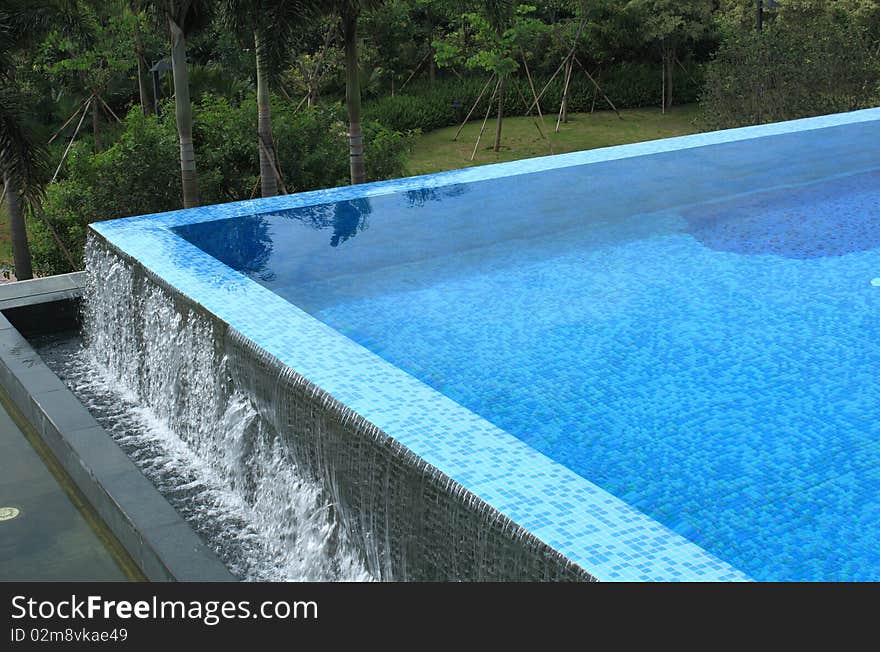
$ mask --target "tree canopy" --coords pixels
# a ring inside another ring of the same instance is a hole
[[[216,202],[403,175],[407,144],[418,132],[477,119],[484,125],[496,114],[494,149],[503,148],[502,117],[527,114],[528,105],[559,114],[619,106],[674,111],[678,103],[700,101],[703,127],[728,127],[877,105],[880,85],[880,4],[874,0],[783,0],[766,4],[759,32],[756,0],[338,0],[0,0],[0,170],[9,199],[5,212],[23,244],[26,218],[38,272],[64,271],[72,266],[62,249],[79,250],[87,221]],[[162,184],[152,197],[140,187]]]

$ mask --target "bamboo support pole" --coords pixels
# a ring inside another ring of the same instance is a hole
[[[608,103],[620,119],[623,120],[622,116],[614,104],[593,77],[582,64],[576,56],[574,60],[581,68],[593,84],[597,92],[601,93],[603,97]]]
[[[476,141],[470,160],[473,161],[479,144],[485,129],[487,121],[493,107],[493,102],[498,92],[501,82],[501,78],[499,78],[496,84],[492,95],[489,100],[486,114]]]
[[[464,127],[467,123],[486,91],[492,80],[496,78],[494,74],[490,76],[464,120],[458,129],[452,140],[456,141]]]
[[[63,154],[50,183],[55,181],[65,160],[80,129],[93,99],[91,96],[85,104],[83,111],[77,126]]]
[[[79,114],[83,107],[86,101],[84,99],[80,104],[76,110],[65,122],[55,133],[48,141],[47,144],[51,144],[61,133],[75,118]]]
[[[570,59],[568,60],[566,74],[561,102],[555,130],[558,134],[563,116],[567,109],[566,103],[570,82],[573,70],[573,65]]]
[[[432,53],[433,52],[429,49],[425,56],[421,60],[398,90],[398,93],[401,92],[408,83],[415,75],[425,62]]]
[[[524,52],[521,51],[524,67],[533,97],[537,100],[537,94]],[[544,130],[546,130],[546,125],[540,104],[540,102],[536,101],[535,105]],[[551,146],[551,153],[552,151],[552,144]]]

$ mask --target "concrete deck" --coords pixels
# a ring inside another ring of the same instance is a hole
[[[85,280],[85,272],[75,272],[71,273],[4,284],[0,285],[0,310],[4,310],[33,305],[37,303],[48,303],[77,298],[81,295]]]
[[[81,272],[0,286],[0,410],[6,410],[0,418],[0,506],[21,509],[18,518],[0,522],[0,580],[145,578],[151,581],[237,581],[228,570],[126,455],[57,376],[43,362],[23,336],[75,328],[79,314],[77,300],[81,295],[85,277]],[[64,495],[95,533],[91,539],[81,530],[66,532],[76,519],[57,501]],[[116,577],[98,550],[102,545],[118,567]],[[75,569],[80,563],[79,576],[63,578],[64,568]]]
[[[7,412],[8,398],[0,395],[0,419],[0,509],[10,507],[19,510],[18,517],[0,521],[0,581],[113,581],[140,580],[142,576],[128,556],[84,502],[80,494],[50,460],[42,458],[31,442],[40,447],[33,433],[26,435],[27,426],[20,427]]]

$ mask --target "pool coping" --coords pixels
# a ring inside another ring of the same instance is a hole
[[[147,579],[154,581],[234,582],[238,581],[128,457],[108,433],[40,357],[2,311],[32,307],[49,307],[56,302],[75,300],[83,293],[84,272],[0,285],[0,383],[21,415],[31,426]]]
[[[477,181],[712,145],[880,119],[880,108],[619,146],[388,181],[93,223],[90,229],[108,243],[322,390],[597,579],[620,581],[653,580],[748,580],[745,574],[602,489],[540,453],[367,350],[240,273],[212,258],[171,230],[178,226],[332,202]]]

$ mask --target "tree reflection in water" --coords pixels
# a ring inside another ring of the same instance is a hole
[[[358,232],[367,228],[366,216],[370,214],[372,210],[368,199],[359,199],[345,202],[340,202],[334,205],[333,232],[330,242],[331,246],[335,247],[353,237]]]
[[[176,229],[184,238],[195,244],[206,253],[238,271],[255,276],[266,282],[271,282],[276,275],[267,268],[273,249],[273,241],[270,232],[268,219],[272,215],[251,215],[223,221],[227,228],[217,228],[217,222],[198,223]]]
[[[438,188],[423,188],[405,192],[404,195],[410,207],[421,207],[431,201],[442,201],[444,198],[460,196],[470,189],[464,184],[457,184]]]
[[[366,217],[372,213],[372,209],[369,199],[364,198],[328,204],[323,204],[295,209],[290,211],[285,215],[309,225],[318,230],[333,228],[333,232],[330,239],[331,246],[335,247],[355,236],[357,232],[365,230],[368,226]]]
[[[174,229],[182,236],[210,255],[237,270],[266,282],[275,281],[275,274],[271,271],[270,262],[274,248],[272,224],[284,220],[296,221],[317,231],[332,230],[329,243],[335,249],[368,228],[367,217],[373,213],[373,207],[369,198],[360,198],[351,200],[307,206],[288,210],[187,225]],[[464,184],[437,188],[425,188],[402,193],[409,208],[416,208],[448,198],[459,196],[469,190]]]

